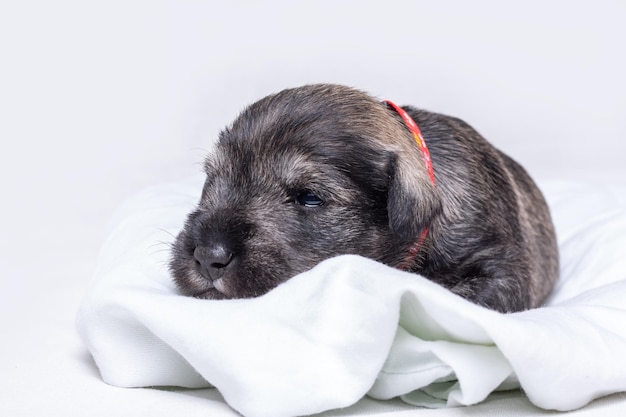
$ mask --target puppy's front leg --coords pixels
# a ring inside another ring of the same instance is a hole
[[[504,277],[500,276],[487,276],[486,275],[469,277],[454,285],[451,289],[452,292],[470,301],[487,308],[506,313],[524,310],[531,308],[531,297],[528,292],[522,290],[523,277],[516,276],[512,275]]]

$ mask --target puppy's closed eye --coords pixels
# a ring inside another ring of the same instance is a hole
[[[324,205],[325,201],[312,191],[308,190],[300,190],[296,195],[294,201],[298,205],[310,208],[315,208]]]

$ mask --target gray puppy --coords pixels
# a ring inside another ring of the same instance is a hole
[[[209,299],[256,297],[263,294],[293,276],[307,270],[323,260],[341,254],[355,254],[422,275],[473,302],[505,313],[539,306],[551,290],[558,275],[558,256],[555,235],[547,205],[537,187],[521,166],[496,149],[462,120],[409,107],[403,108],[418,125],[430,151],[435,180],[429,177],[428,157],[418,145],[399,110],[349,87],[320,84],[285,90],[250,105],[220,136],[214,151],[205,161],[206,181],[198,207],[189,216],[173,247],[170,269],[182,294]]]

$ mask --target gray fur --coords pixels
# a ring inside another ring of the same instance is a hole
[[[539,306],[551,289],[558,275],[558,256],[555,236],[548,208],[539,190],[521,166],[494,148],[466,123],[453,118],[405,106],[421,129],[432,156],[436,186],[431,184],[420,152],[398,114],[364,92],[337,85],[309,85],[271,95],[246,108],[230,127],[222,131],[213,153],[205,161],[207,177],[199,205],[188,218],[173,247],[170,269],[182,294],[209,299],[256,297],[327,258],[342,254],[356,254],[419,273],[478,304],[506,313]],[[425,227],[430,231],[420,251],[407,265],[406,256]],[[307,190],[324,201],[321,206],[305,207]]]

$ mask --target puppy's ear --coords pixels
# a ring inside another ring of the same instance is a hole
[[[431,182],[427,172],[421,161],[411,161],[396,155],[390,165],[390,178],[387,207],[390,228],[393,234],[402,239],[411,240],[417,238],[424,229],[429,226],[432,221],[441,211],[442,203],[435,185]]]

